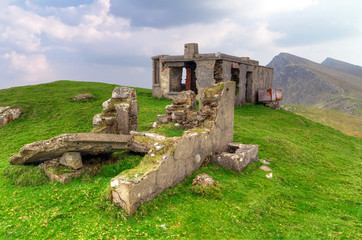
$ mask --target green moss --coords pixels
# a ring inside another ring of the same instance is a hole
[[[147,137],[139,137],[134,140],[138,141],[144,140],[145,143],[152,144],[159,143],[160,145],[164,145],[166,146],[157,152],[153,146],[150,150],[153,150],[154,156],[148,155],[148,154],[143,158],[138,166],[132,169],[127,170],[118,175],[119,178],[126,181],[138,182],[145,176],[149,173],[157,169],[161,165],[162,161],[162,157],[168,154],[173,154],[174,148],[174,144],[176,140],[175,138],[169,138],[165,140],[161,140],[155,141],[152,140]]]

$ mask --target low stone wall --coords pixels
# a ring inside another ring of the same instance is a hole
[[[139,110],[136,93],[134,89],[126,87],[118,87],[113,90],[111,98],[103,103],[103,110],[101,114],[96,114],[93,119],[93,124],[94,128],[91,132],[114,134],[129,134],[130,131],[137,131],[138,127],[138,110]]]
[[[182,137],[159,140],[154,140],[153,146],[163,144],[166,146],[160,151],[156,151],[156,148],[152,148],[150,152],[139,166],[134,169],[128,170],[113,178],[111,182],[112,191],[111,193],[113,202],[124,209],[131,215],[135,212],[137,208],[141,203],[153,199],[156,195],[180,182],[195,171],[200,168],[205,161],[215,153],[220,153],[228,148],[227,144],[232,142],[233,135],[234,102],[235,86],[235,82],[228,82],[213,86],[209,89],[210,97],[213,91],[219,92],[218,105],[215,104],[215,113],[208,115],[213,123],[210,128],[194,129],[184,132]],[[205,100],[203,106],[208,106],[208,102]],[[206,94],[206,100],[208,95]]]

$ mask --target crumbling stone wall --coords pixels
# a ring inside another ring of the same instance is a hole
[[[216,115],[216,110],[220,101],[221,93],[224,85],[214,85],[204,90],[202,96],[199,103],[200,104],[199,111],[196,111],[196,94],[192,91],[185,91],[181,92],[173,97],[173,104],[166,106],[166,114],[162,115],[158,115],[158,124],[170,122],[178,123],[181,127],[186,128],[191,128],[200,126],[211,127],[215,121]]]
[[[201,100],[204,111],[200,110],[200,114],[206,114],[213,124],[208,127],[194,129],[184,132],[183,137],[169,138],[153,142],[153,147],[143,162],[138,167],[121,173],[116,177],[111,180],[112,192],[111,190],[112,201],[132,215],[141,203],[151,200],[158,194],[182,181],[196,170],[199,169],[204,162],[215,153],[220,153],[228,149],[228,143],[232,142],[233,138],[234,105],[235,87],[235,82],[228,82],[215,85],[205,91],[204,95],[206,98]],[[160,151],[156,148],[161,145],[167,145]],[[212,96],[220,95],[214,99]]]
[[[94,116],[93,120],[93,124],[94,128],[91,132],[114,134],[128,134],[132,131],[137,131],[138,127],[138,109],[139,111],[138,103],[136,99],[136,92],[134,89],[126,87],[118,87],[113,90],[111,98],[103,103],[103,109],[102,113]]]

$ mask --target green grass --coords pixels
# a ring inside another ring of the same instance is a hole
[[[273,160],[269,166],[273,169],[274,178],[266,179],[266,172],[259,169],[260,163],[252,163],[240,174],[211,164],[197,171],[175,187],[164,192],[151,201],[142,205],[133,217],[128,217],[123,210],[110,203],[109,194],[110,180],[120,172],[138,165],[143,156],[122,152],[115,155],[121,160],[111,166],[104,166],[96,176],[89,176],[73,180],[70,184],[45,183],[34,186],[17,186],[6,174],[9,165],[8,158],[19,151],[24,144],[53,137],[60,134],[75,132],[89,132],[92,128],[92,116],[102,110],[101,103],[109,98],[115,85],[96,83],[60,81],[54,83],[0,90],[0,104],[23,107],[25,113],[19,120],[0,129],[0,239],[171,239],[361,239],[361,139],[346,135],[329,127],[311,121],[287,111],[273,110],[259,106],[249,106],[235,109],[234,140],[248,144],[258,144],[260,158]],[[152,98],[150,90],[136,88],[140,107],[139,120],[139,131],[150,129],[150,123],[157,120],[156,115],[164,113],[164,107],[172,101]],[[218,182],[217,189],[206,192],[193,188],[192,181],[196,175],[204,172],[211,176]],[[91,101],[77,102],[70,100],[78,93],[90,93],[97,98]],[[167,133],[179,135],[170,125]]]
[[[335,110],[324,109],[320,109],[303,106],[296,105],[288,106],[293,112],[306,118],[316,122],[324,124],[351,136],[362,137],[362,117],[355,116],[350,114]]]

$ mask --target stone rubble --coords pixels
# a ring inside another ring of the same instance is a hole
[[[59,163],[62,165],[69,167],[73,169],[79,169],[83,166],[81,154],[78,152],[65,152],[60,159]]]
[[[94,128],[92,132],[100,133],[115,134],[128,134],[132,131],[137,131],[138,127],[138,109],[139,111],[138,103],[136,99],[136,90],[126,87],[116,87],[112,93],[112,97],[103,103],[103,109],[102,113],[95,115],[93,119],[93,124]]]
[[[260,169],[267,172],[269,171],[273,171],[272,170],[270,167],[263,165],[264,166],[260,166]]]
[[[201,173],[203,174],[198,174],[193,180],[192,185],[199,185],[204,187],[208,187],[215,186],[216,184],[216,183],[212,177],[205,173]]]

